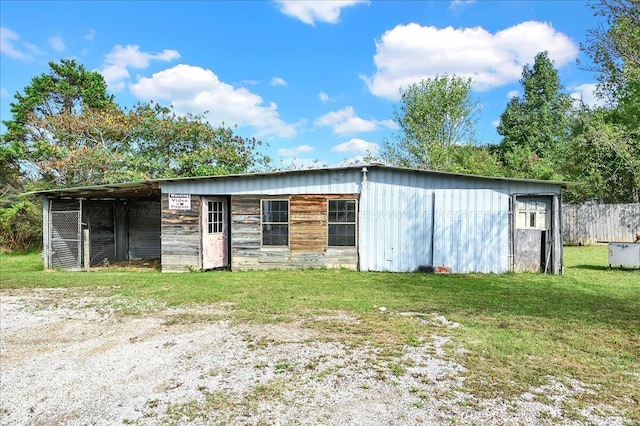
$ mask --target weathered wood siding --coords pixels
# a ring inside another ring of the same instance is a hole
[[[327,199],[358,199],[358,195],[353,195],[319,195],[269,196],[252,195],[246,196],[232,196],[231,201],[231,221],[232,269],[238,270],[249,269],[278,269],[328,267],[342,267],[357,269],[358,265],[357,247],[336,248],[327,246]],[[261,202],[265,199],[289,199],[289,247],[263,247],[261,243]]]
[[[168,205],[168,194],[163,192],[161,202],[162,209],[161,228],[161,256],[162,270],[166,272],[182,272],[187,271],[191,268],[200,270],[201,266],[200,249],[201,245],[200,224],[200,200],[198,196],[191,195],[191,210],[169,210]]]
[[[635,233],[640,232],[640,202],[630,204],[604,204],[564,205],[562,218],[564,243],[571,245],[589,245],[601,242],[633,242]]]

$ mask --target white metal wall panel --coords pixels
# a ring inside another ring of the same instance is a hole
[[[237,176],[219,177],[210,179],[188,180],[179,180],[171,182],[161,182],[160,186],[163,193],[183,193],[209,195],[248,195],[255,194],[278,195],[315,194],[352,194],[360,192],[360,182],[361,176],[360,169],[351,169],[347,170],[315,171],[307,171],[296,173]]]
[[[480,272],[487,273],[500,273],[509,271],[509,219],[508,208],[509,198],[508,194],[486,189],[474,190],[451,189],[453,190],[437,190],[435,194],[434,265],[450,267],[454,273]]]
[[[360,200],[359,241],[361,270],[384,271],[413,271],[420,265],[429,264],[431,256],[432,193],[423,189],[409,186],[395,186],[374,182],[364,184]]]
[[[509,270],[508,215],[509,191],[529,193],[538,187],[539,192],[550,192],[556,188],[550,185],[479,179],[442,175],[426,174],[383,169],[376,169],[369,172],[361,194],[359,230],[360,268],[366,270],[403,272],[416,270],[420,265],[441,265],[449,267],[456,273],[473,272],[505,272]],[[435,251],[431,252],[432,234]]]

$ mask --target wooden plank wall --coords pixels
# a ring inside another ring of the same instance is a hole
[[[353,247],[337,248],[327,247],[327,200],[344,198],[351,199],[358,199],[358,195],[313,195],[279,196],[272,197],[256,195],[250,196],[233,196],[231,200],[231,212],[232,270],[253,269],[279,269],[333,267],[358,268],[357,248]],[[261,237],[260,204],[262,199],[289,199],[290,205],[289,247],[261,247]]]
[[[161,260],[163,272],[183,272],[193,269],[199,270],[201,266],[200,249],[201,244],[200,225],[200,196],[191,195],[191,210],[169,210],[168,205],[168,194],[163,193],[161,201],[162,210],[161,229]]]

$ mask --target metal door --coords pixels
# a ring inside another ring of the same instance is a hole
[[[201,219],[202,227],[202,268],[207,269],[220,268],[228,265],[228,247],[227,202],[226,198],[222,197],[202,197],[202,215]]]

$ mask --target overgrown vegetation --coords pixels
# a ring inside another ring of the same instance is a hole
[[[606,246],[566,247],[566,275],[517,274],[491,275],[442,275],[367,273],[339,270],[224,272],[165,274],[153,270],[132,272],[102,270],[95,272],[45,272],[38,254],[0,256],[1,289],[50,287],[94,291],[102,295],[118,295],[122,315],[138,314],[156,306],[176,305],[196,307],[212,304],[226,307],[214,315],[187,316],[174,319],[180,322],[218,321],[222,316],[238,322],[262,323],[295,321],[325,332],[339,341],[358,346],[373,344],[388,361],[387,374],[400,375],[408,368],[398,356],[405,346],[419,347],[431,339],[432,330],[421,325],[421,316],[397,315],[404,312],[426,315],[440,315],[462,326],[438,329],[452,339],[443,347],[447,357],[467,367],[466,390],[478,396],[511,398],[554,380],[571,387],[574,379],[584,383],[592,392],[580,393],[566,410],[578,412],[582,405],[607,404],[634,421],[640,421],[640,392],[637,384],[640,371],[640,270],[636,268],[608,270]],[[358,319],[348,323],[317,319],[333,315],[347,315]],[[122,298],[146,303],[123,303]]]

